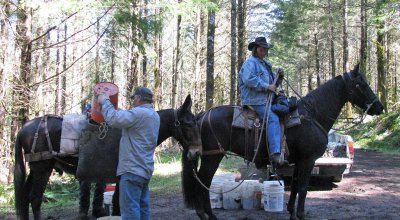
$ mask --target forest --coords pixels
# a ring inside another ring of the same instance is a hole
[[[258,36],[265,36],[274,47],[270,49],[268,58],[275,68],[284,68],[286,80],[281,87],[289,94],[303,96],[328,80],[349,71],[358,63],[373,89],[385,107],[386,112],[397,112],[400,108],[398,89],[400,42],[400,2],[396,0],[91,0],[0,0],[0,169],[0,183],[11,184],[13,176],[13,146],[17,132],[26,121],[46,114],[63,115],[71,113],[81,113],[87,104],[93,102],[93,87],[99,82],[114,82],[119,88],[119,107],[125,109],[131,106],[129,97],[136,86],[147,86],[154,92],[156,110],[180,106],[187,94],[191,94],[193,101],[193,112],[197,113],[218,105],[238,104],[238,73],[244,61],[250,54],[246,46]],[[348,106],[345,114],[358,114],[355,110]]]

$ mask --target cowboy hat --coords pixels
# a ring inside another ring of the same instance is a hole
[[[257,37],[254,41],[254,42],[249,43],[248,48],[249,51],[252,51],[255,46],[262,47],[268,49],[272,48],[273,46],[270,44],[268,44],[265,37]]]

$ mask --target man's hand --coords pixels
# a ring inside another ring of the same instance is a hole
[[[97,97],[97,99],[100,105],[102,105],[105,101],[110,99],[109,96],[110,95],[104,94],[99,94]]]
[[[271,92],[275,92],[276,90],[276,86],[274,85],[268,85],[267,87],[267,91]]]

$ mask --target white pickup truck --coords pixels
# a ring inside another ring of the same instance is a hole
[[[330,130],[328,137],[328,141],[327,148],[323,156],[317,159],[314,167],[312,172],[312,176],[332,178],[332,181],[336,182],[340,182],[342,179],[344,174],[348,174],[349,173],[353,163],[354,155],[353,139],[348,135],[336,134],[334,130]],[[277,172],[280,176],[287,177],[291,176],[293,172],[293,167],[289,166],[283,166],[285,167],[278,168]]]

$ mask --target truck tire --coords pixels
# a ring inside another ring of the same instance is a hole
[[[343,180],[343,175],[339,175],[337,176],[333,176],[332,178],[333,182],[341,182],[342,178]]]

